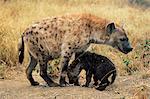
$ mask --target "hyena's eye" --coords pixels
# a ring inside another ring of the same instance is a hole
[[[127,39],[125,38],[120,38],[120,41],[127,41]]]

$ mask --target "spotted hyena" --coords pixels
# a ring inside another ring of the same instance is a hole
[[[60,86],[64,86],[68,83],[65,80],[68,63],[73,53],[75,53],[75,58],[76,58],[88,48],[91,43],[100,44],[106,44],[118,49],[120,51],[126,54],[132,50],[125,31],[122,27],[108,20],[89,14],[69,14],[71,15],[58,16],[45,19],[32,25],[24,31],[21,38],[19,42],[19,62],[21,63],[23,62],[24,54],[24,44],[25,42],[30,56],[30,61],[28,67],[26,71],[27,77],[31,84],[32,85],[38,85],[39,83],[34,80],[32,76],[32,71],[39,62],[40,68],[40,76],[46,81],[49,86],[57,86],[58,84],[54,82],[53,81],[52,79],[48,77],[47,72],[47,64],[48,60],[51,60],[60,56],[61,56],[61,63],[60,61],[61,68],[60,81],[59,79]]]
[[[70,64],[68,68],[68,72],[67,74],[69,79],[69,83],[72,84],[77,85],[78,87],[79,83],[79,75],[82,69],[83,71],[83,68],[86,72],[86,81],[85,85],[82,86],[88,87],[90,82],[91,82],[92,75],[93,75],[94,83],[94,85],[99,86],[95,89],[101,90],[101,91],[105,89],[106,87],[114,82],[116,77],[116,70],[115,66],[107,57],[100,55],[94,54],[96,53],[85,52],[84,54],[80,56]],[[108,78],[111,78],[111,81],[108,80]]]

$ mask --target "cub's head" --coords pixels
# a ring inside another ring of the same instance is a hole
[[[106,26],[105,30],[107,31],[105,31],[108,36],[108,40],[106,40],[106,43],[111,46],[117,49],[125,54],[130,53],[128,52],[132,51],[133,48],[131,46],[128,38],[126,34],[126,31],[122,28],[124,27],[115,26],[115,24],[114,23],[110,23]]]
[[[80,72],[80,64],[74,65],[75,64],[70,64],[72,65],[68,66],[67,75],[69,80],[69,84],[74,84],[78,83],[79,76]]]

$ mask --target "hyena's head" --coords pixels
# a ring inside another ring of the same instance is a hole
[[[118,27],[114,25],[116,24],[113,23],[109,23],[106,27],[105,31],[108,35],[108,40],[106,40],[106,43],[111,46],[126,54],[130,52],[130,50],[131,52],[133,48],[131,46],[128,38],[126,34],[126,31],[122,28],[124,27],[119,27],[118,25]]]

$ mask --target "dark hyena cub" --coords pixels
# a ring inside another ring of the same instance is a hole
[[[93,77],[94,81],[94,85],[99,85],[96,89],[103,91],[101,90],[103,90],[109,85],[113,83],[116,77],[116,70],[115,66],[107,57],[100,55],[98,55],[94,53],[87,52],[81,56],[72,62],[73,63],[69,66],[68,70],[68,74],[69,82],[70,84],[79,85],[79,80],[78,82],[79,75],[82,69],[84,69],[86,72],[86,82],[84,86],[87,87],[89,86],[89,84],[91,81],[92,74],[94,75]],[[108,80],[109,77],[111,77],[111,81]],[[97,83],[100,82],[99,84]]]

